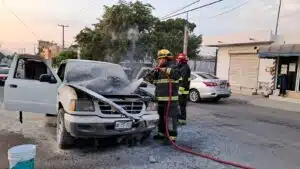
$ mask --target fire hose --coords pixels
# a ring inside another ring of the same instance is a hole
[[[212,156],[206,154],[198,153],[200,152],[195,152],[192,150],[181,146],[176,144],[171,138],[170,140],[170,136],[168,128],[168,117],[170,109],[172,94],[172,80],[168,75],[169,87],[169,97],[167,105],[167,109],[165,113],[165,123],[166,135],[173,146],[177,149],[186,153],[187,153],[198,156],[202,158],[208,159],[216,162],[221,164],[228,165],[235,167],[246,169],[255,169],[255,168],[239,164],[235,162],[231,162],[222,160]],[[162,71],[161,70],[160,68],[154,68],[157,69],[158,71]]]

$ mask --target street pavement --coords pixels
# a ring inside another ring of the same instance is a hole
[[[260,107],[241,101],[234,99],[228,99],[217,103],[204,102],[197,104],[193,103],[189,103],[188,108],[188,125],[179,128],[178,144],[192,149],[195,151],[212,155],[225,160],[233,161],[251,166],[260,169],[300,169],[300,125],[299,121],[300,117],[300,113],[269,108]],[[94,147],[93,140],[78,140],[75,147],[70,150],[59,150],[56,145],[55,136],[55,118],[37,114],[28,113],[24,114],[24,124],[18,123],[18,114],[13,112],[8,112],[2,109],[0,113],[0,169],[7,168],[7,158],[6,154],[9,147],[20,144],[29,143],[37,144],[37,151],[36,168],[49,169],[53,169],[62,168],[67,169],[71,168],[82,169],[109,169],[183,169],[231,169],[232,167],[223,165],[204,159],[178,151],[169,146],[163,146],[158,144],[150,139],[142,145],[131,147],[121,144],[102,144],[98,147]]]

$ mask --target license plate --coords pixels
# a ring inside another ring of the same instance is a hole
[[[115,123],[115,129],[119,130],[128,129],[132,128],[132,122],[130,121],[119,121]]]
[[[225,85],[220,85],[220,88],[225,88],[227,86]]]

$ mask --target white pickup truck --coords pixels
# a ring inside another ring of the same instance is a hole
[[[156,126],[158,121],[158,116],[154,100],[147,96],[141,96],[141,82],[138,81],[130,83],[124,71],[120,65],[104,62],[81,60],[67,60],[61,64],[56,73],[42,60],[39,57],[30,55],[19,55],[14,57],[8,77],[5,84],[4,95],[4,105],[7,110],[21,112],[30,112],[57,115],[57,143],[60,149],[69,148],[72,144],[75,138],[87,137],[92,138],[121,137],[132,135],[139,134],[144,138],[148,137]]]

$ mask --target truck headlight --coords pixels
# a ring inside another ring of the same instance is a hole
[[[157,111],[157,103],[153,102],[148,102],[146,106],[146,111]]]
[[[70,111],[79,111],[94,112],[95,110],[94,104],[92,100],[83,99],[75,100],[74,99],[70,101],[69,108]]]

